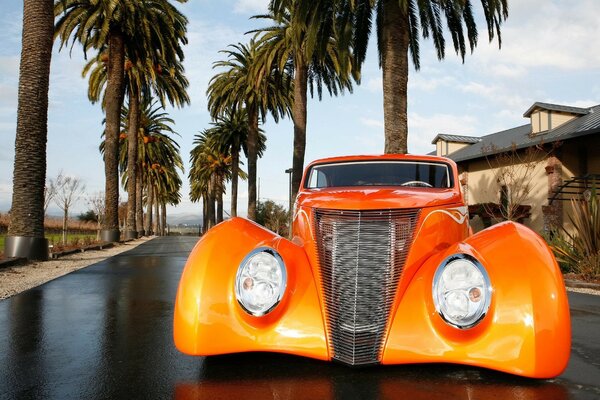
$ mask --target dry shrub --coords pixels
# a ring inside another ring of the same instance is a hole
[[[6,231],[8,227],[10,220],[8,214],[6,214],[0,213],[0,232],[2,231]]]
[[[94,231],[97,229],[97,225],[95,222],[85,221],[80,221],[79,219],[69,218],[68,223],[69,231]],[[54,230],[62,230],[63,223],[62,218],[56,217],[45,217],[45,229]]]
[[[85,221],[81,221],[75,218],[69,218],[68,223],[69,231],[94,231],[97,229],[97,225],[95,222]],[[62,231],[63,222],[61,217],[46,217],[44,223],[45,229],[50,230],[58,231]],[[0,213],[0,232],[6,231],[10,222],[10,218],[8,214]]]

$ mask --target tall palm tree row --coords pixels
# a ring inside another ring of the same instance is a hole
[[[174,122],[156,101],[144,100],[140,106],[139,129],[137,139],[137,152],[135,157],[136,169],[139,173],[140,185],[136,185],[136,197],[138,204],[136,208],[136,226],[143,231],[143,196],[146,192],[147,216],[150,221],[156,222],[156,214],[155,209],[157,205],[178,204],[181,197],[179,192],[182,182],[178,171],[184,172],[183,162],[179,152],[179,146],[172,136],[178,135],[173,129]],[[120,136],[119,155],[119,167],[121,174],[121,181],[124,187],[128,187],[130,178],[128,125],[130,121],[131,112],[127,107],[123,107],[121,119],[122,132]],[[101,141],[99,148],[102,154],[105,150],[105,141]],[[147,229],[151,233],[155,233],[155,230]],[[141,236],[147,232],[140,232]]]
[[[126,58],[125,67],[125,90],[128,96],[128,113],[126,117],[128,120],[124,127],[128,139],[128,178],[126,188],[128,195],[125,238],[135,238],[142,228],[138,214],[139,203],[137,199],[138,179],[139,166],[137,166],[137,155],[138,140],[134,140],[138,135],[141,113],[140,102],[145,102],[149,104],[153,96],[157,96],[164,107],[168,101],[171,105],[182,106],[189,103],[189,97],[186,90],[189,84],[184,74],[183,66],[178,62],[169,68],[161,66],[164,64],[153,64],[149,58],[144,63],[139,60],[135,64]],[[89,74],[88,96],[92,102],[99,101],[103,95],[103,90],[107,77],[105,65],[105,54],[99,54],[84,67],[83,75]]]
[[[361,65],[365,60],[373,19],[375,17],[379,58],[379,62],[383,77],[385,153],[406,153],[408,129],[407,118],[407,89],[409,70],[409,55],[416,70],[420,69],[419,37],[432,38],[438,59],[442,60],[445,56],[445,48],[444,25],[449,32],[455,52],[464,60],[468,48],[472,52],[477,44],[478,34],[471,0],[451,0],[445,1],[425,0],[318,0],[316,2],[336,3],[339,8],[348,10],[346,24],[352,26],[353,34],[352,43],[356,65]],[[501,46],[501,25],[508,15],[507,0],[480,0],[487,26],[488,35],[490,42],[496,34]],[[316,5],[313,1],[301,0],[305,14]],[[278,7],[283,0],[272,0]]]
[[[238,178],[246,179],[247,175],[240,168],[240,151],[248,157],[247,142],[249,131],[248,115],[244,109],[239,109],[235,111],[229,109],[222,115],[216,118],[210,129],[211,144],[215,149],[221,153],[231,155],[231,210],[230,215],[233,217],[237,216]],[[266,149],[266,137],[262,129],[259,129],[257,148],[257,157],[260,158]]]
[[[119,238],[118,215],[118,145],[120,113],[124,95],[126,54],[132,63],[137,63],[139,59],[145,64],[149,60],[152,65],[160,65],[160,61],[171,65],[183,60],[182,45],[187,44],[186,33],[187,19],[167,0],[120,0],[56,0],[54,12],[57,17],[55,36],[61,40],[61,48],[71,40],[71,47],[77,40],[83,45],[84,53],[93,48],[101,52],[107,52],[107,73],[104,101],[106,120],[105,172],[106,178],[106,213],[102,236],[106,240],[113,241]]]
[[[256,68],[259,79],[263,73],[270,73],[273,68],[281,70],[289,68],[293,74],[293,97],[292,116],[294,125],[292,171],[292,197],[296,196],[303,173],[306,144],[307,108],[307,95],[309,87],[311,96],[316,92],[320,101],[324,87],[332,95],[337,95],[345,90],[352,92],[352,79],[360,82],[360,71],[354,64],[351,45],[351,30],[345,29],[340,23],[346,21],[346,17],[340,14],[334,2],[321,2],[303,12],[301,1],[290,0],[271,5],[269,14],[253,17],[270,20],[274,25],[265,28],[254,30],[260,51]]]
[[[242,109],[247,113],[249,130],[246,142],[248,157],[248,218],[252,220],[256,219],[258,141],[259,133],[259,119],[264,120],[269,112],[276,121],[288,114],[292,103],[291,80],[288,72],[275,69],[263,73],[259,80],[256,75],[254,64],[258,62],[257,54],[259,49],[253,40],[247,45],[239,43],[222,52],[227,55],[227,60],[215,62],[213,67],[222,70],[211,79],[207,92],[208,98],[208,107],[212,117],[217,118],[230,110],[235,111]]]
[[[181,199],[180,192],[182,181],[178,171],[184,172],[183,162],[179,150],[179,145],[164,131],[161,132],[152,134],[152,136],[147,136],[150,140],[149,144],[145,148],[145,162],[142,162],[142,172],[146,186],[146,193],[153,192],[152,198],[155,206],[154,213],[154,219],[159,227],[163,227],[166,220],[166,204],[177,205]],[[151,217],[152,213],[151,204],[148,204],[147,212]],[[163,220],[161,223],[159,211],[160,207],[163,211],[162,214]],[[154,232],[158,234],[163,229],[155,229]]]
[[[48,258],[48,244],[44,236],[44,190],[46,179],[46,149],[49,78],[52,47],[53,23],[53,0],[24,0],[21,61],[20,62],[17,119],[11,217],[4,252],[7,257],[24,257],[31,259],[43,260]]]
[[[177,134],[173,129],[174,122],[163,109],[155,103],[144,102],[140,119],[140,131],[138,151],[138,167],[142,183],[139,188],[136,198],[142,199],[143,195],[143,191],[145,191],[147,199],[152,199],[149,182],[151,182],[154,175],[150,174],[151,171],[162,166],[163,170],[166,168],[171,172],[171,167],[176,167],[183,172],[183,163],[179,153],[178,146],[171,136]],[[138,202],[140,206],[136,208],[136,219],[141,230],[143,226],[143,211],[140,199]],[[147,216],[150,220],[152,216],[152,209],[151,204],[148,204],[147,211]],[[176,160],[173,165],[166,164],[167,160]],[[146,227],[149,231],[152,224],[148,223]],[[179,196],[179,192],[173,195]],[[173,204],[170,200],[168,204]]]
[[[182,106],[188,104],[190,100],[186,90],[189,84],[185,77],[182,64],[178,62],[169,68],[163,68],[161,64],[151,65],[136,65],[131,69],[132,73],[128,75],[128,91],[129,103],[128,126],[128,163],[129,177],[127,186],[128,198],[127,227],[125,235],[128,239],[137,237],[136,214],[136,190],[138,177],[137,172],[137,140],[140,116],[140,101],[150,98],[152,93],[158,96],[164,108],[166,100],[172,105]]]
[[[137,143],[137,153],[135,157],[136,170],[140,172],[139,176],[141,184],[136,186],[136,197],[139,207],[136,207],[136,225],[138,230],[143,230],[143,211],[142,207],[143,191],[147,193],[147,205],[148,219],[154,215],[153,221],[157,221],[156,213],[151,208],[158,203],[166,212],[166,204],[176,205],[180,202],[181,196],[179,192],[182,184],[178,171],[184,172],[182,159],[179,152],[179,146],[172,136],[177,134],[173,128],[174,122],[157,102],[146,101],[141,102]],[[123,186],[128,186],[130,177],[129,134],[121,134],[120,166]],[[130,110],[124,108],[122,116],[122,128],[125,133],[128,129]],[[163,220],[167,217],[163,211]]]
[[[189,178],[191,186],[190,199],[194,202],[202,200],[205,206],[203,218],[204,226],[204,230],[209,229],[216,224],[223,220],[223,213],[222,209],[224,189],[225,182],[231,178],[231,154],[219,150],[215,142],[214,134],[214,130],[208,129],[195,136],[194,142],[194,146],[190,153],[190,161],[191,165],[189,174]],[[215,209],[215,202],[217,202],[217,209]]]

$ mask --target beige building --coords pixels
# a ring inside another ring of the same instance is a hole
[[[600,188],[600,105],[588,108],[583,108],[536,102],[522,115],[529,120],[524,125],[480,137],[438,134],[432,142],[436,147],[434,154],[451,158],[458,164],[461,184],[469,209],[473,229],[478,230],[491,223],[510,217],[516,219],[540,233],[562,226],[570,230],[570,199],[579,197],[593,186]]]

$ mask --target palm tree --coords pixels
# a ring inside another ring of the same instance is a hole
[[[194,144],[195,145],[190,154],[190,158],[191,166],[189,176],[192,190],[190,196],[193,202],[198,201],[202,198],[207,204],[206,210],[207,212],[204,218],[208,223],[207,228],[210,228],[223,220],[222,195],[223,197],[225,181],[231,178],[231,162],[232,158],[230,154],[219,151],[215,138],[215,128],[205,130],[195,137]],[[215,201],[218,205],[218,210],[215,210]]]
[[[247,175],[240,170],[239,154],[242,150],[247,157],[247,148],[246,144],[249,131],[248,116],[244,109],[240,109],[236,111],[228,110],[221,116],[217,117],[210,130],[212,139],[211,143],[216,150],[222,153],[231,155],[231,217],[237,216],[238,176],[242,176],[244,180]],[[259,130],[257,149],[257,156],[261,157],[266,148],[266,137],[260,127]]]
[[[106,137],[105,160],[106,192],[106,213],[103,239],[109,241],[119,240],[118,207],[119,188],[118,183],[118,144],[120,113],[124,94],[124,67],[126,54],[133,63],[150,59],[153,65],[159,59],[172,63],[184,59],[181,45],[187,42],[185,35],[187,19],[182,15],[166,0],[147,1],[127,0],[116,1],[110,0],[61,0],[56,2],[54,10],[55,17],[63,14],[56,23],[55,36],[61,38],[61,49],[73,36],[72,43],[76,40],[82,43],[85,53],[91,48],[107,52],[107,75],[104,102],[106,113]]]
[[[210,181],[206,177],[201,175],[199,167],[194,167],[199,164],[196,162],[200,156],[202,150],[192,150],[190,154],[190,159],[191,167],[188,176],[190,183],[190,190],[189,197],[192,202],[197,202],[202,201],[203,213],[203,223],[201,231],[205,233],[208,229],[209,217],[209,197],[208,199],[209,185]]]
[[[173,198],[180,198],[179,191],[181,187],[181,179],[177,171],[184,172],[183,163],[179,151],[179,146],[172,136],[177,134],[173,129],[174,121],[156,103],[146,104],[142,108],[142,115],[140,119],[140,130],[143,134],[140,138],[138,156],[140,161],[138,165],[149,197],[152,201],[148,203],[148,218],[152,218],[152,205],[160,205],[166,196],[169,204],[177,204]]]
[[[249,128],[246,144],[248,153],[248,218],[252,220],[256,219],[256,206],[257,190],[256,190],[259,124],[259,118],[265,119],[268,112],[272,115],[275,121],[289,113],[291,102],[290,80],[288,75],[274,70],[264,74],[260,79],[256,76],[253,66],[257,60],[257,48],[255,42],[251,41],[249,45],[231,45],[232,50],[221,51],[228,56],[227,60],[215,62],[213,67],[226,69],[212,78],[207,91],[208,99],[208,107],[212,117],[216,118],[229,110],[245,109],[248,116]]]
[[[271,7],[268,15],[255,16],[273,21],[274,25],[254,31],[260,48],[257,66],[259,73],[264,72],[269,73],[274,66],[280,69],[291,68],[293,75],[294,102],[292,108],[292,114],[294,126],[294,141],[292,169],[292,197],[296,196],[303,173],[306,142],[307,104],[307,93],[309,88],[312,97],[315,90],[321,101],[323,88],[326,88],[330,95],[337,95],[347,89],[352,92],[351,78],[358,82],[360,77],[357,69],[353,67],[353,57],[349,44],[351,31],[341,29],[336,25],[340,19],[336,12],[333,2],[309,13],[303,13],[298,10],[300,2],[295,0],[283,1],[277,9]]]
[[[23,16],[22,47],[20,65],[14,171],[11,216],[4,252],[7,257],[25,257],[29,259],[44,260],[48,258],[48,243],[44,236],[44,191],[46,179],[46,150],[49,77],[52,48],[53,22],[52,0],[24,0]]]
[[[139,127],[137,141],[136,169],[140,172],[140,185],[136,187],[136,200],[138,204],[136,208],[136,227],[143,230],[143,212],[142,205],[144,188],[147,192],[148,216],[151,221],[153,213],[152,209],[155,205],[156,197],[153,190],[159,180],[168,181],[168,190],[169,198],[180,196],[178,193],[171,196],[170,190],[180,191],[181,180],[178,176],[177,170],[183,171],[183,162],[179,153],[179,146],[172,136],[177,134],[172,127],[175,122],[168,115],[157,101],[145,100],[140,105]],[[128,187],[130,178],[129,155],[129,137],[126,133],[131,113],[127,107],[123,107],[121,119],[122,132],[120,136],[119,157],[119,168],[121,173],[123,187]],[[99,147],[100,151],[104,152],[106,142],[102,141]],[[176,204],[169,200],[168,204]]]
[[[163,172],[159,177],[157,186],[158,190],[157,197],[157,201],[160,206],[160,235],[165,235],[165,231],[167,224],[167,204],[176,205],[180,203],[181,199],[180,189],[183,183],[175,166],[167,166],[163,168]],[[182,167],[181,170],[183,172]]]
[[[184,74],[183,66],[179,62],[170,68],[163,68],[160,63],[156,65],[139,62],[135,64],[126,59],[125,68],[126,79],[125,86],[129,102],[128,112],[125,117],[122,116],[122,127],[127,134],[128,151],[127,162],[128,177],[126,188],[128,193],[127,214],[125,238],[134,238],[138,236],[137,227],[139,218],[137,211],[139,203],[137,199],[138,177],[138,140],[141,114],[140,101],[150,104],[152,95],[157,95],[161,101],[163,108],[167,100],[172,105],[182,106],[189,103],[189,97],[186,90],[189,84]],[[84,68],[83,74],[90,72],[90,81],[88,95],[92,101],[98,101],[102,94],[102,82],[106,80],[106,71],[101,61],[102,57],[97,57]]]
[[[178,62],[171,68],[164,68],[159,64],[154,65],[142,64],[133,66],[127,76],[126,85],[129,100],[128,129],[128,164],[127,168],[129,172],[127,187],[128,197],[127,220],[126,238],[137,238],[136,213],[136,192],[138,176],[137,148],[140,114],[140,101],[150,98],[152,93],[158,95],[164,108],[166,99],[172,105],[182,106],[189,103],[189,98],[186,89],[189,84],[184,75],[182,64]]]
[[[177,170],[183,171],[183,163],[179,151],[179,146],[172,139],[167,137],[163,140],[156,142],[150,152],[155,163],[147,170],[147,174],[148,190],[154,190],[153,196],[155,218],[157,229],[155,229],[155,234],[164,234],[164,229],[166,222],[166,204],[170,204],[175,205],[179,203],[181,198],[180,191],[182,185],[182,181]]]
[[[375,14],[380,66],[383,74],[385,153],[407,153],[407,95],[409,52],[415,69],[420,70],[419,37],[427,38],[431,37],[439,60],[445,58],[444,24],[448,27],[455,51],[464,60],[468,45],[471,53],[476,45],[478,37],[471,0],[451,0],[445,1],[423,0],[336,0],[321,0],[317,3],[336,3],[340,9],[353,11],[348,15],[348,23],[353,25],[354,33],[353,47],[356,64],[361,66],[365,59],[373,18]],[[508,16],[507,0],[481,0],[484,15],[486,19],[489,41],[497,34],[501,45],[500,25]],[[313,1],[302,1],[304,14],[316,7]],[[274,0],[275,6],[281,7],[282,0]]]

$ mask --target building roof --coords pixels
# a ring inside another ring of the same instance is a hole
[[[532,134],[531,123],[514,128],[494,133],[481,137],[479,142],[456,151],[446,156],[457,162],[479,158],[509,150],[514,147],[517,149],[527,148],[542,143],[550,143],[570,139],[581,136],[600,133],[600,104],[587,109],[585,114],[553,129],[533,135]]]
[[[456,135],[443,134],[439,134],[433,139],[432,144],[436,144],[437,140],[442,140],[450,142],[461,143],[469,143],[471,144],[479,142],[482,138],[470,136]]]
[[[536,102],[524,113],[523,117],[530,117],[533,112],[537,109],[544,109],[546,110],[562,112],[574,114],[585,115],[590,112],[590,108],[582,108],[562,105],[552,104],[550,103]]]

